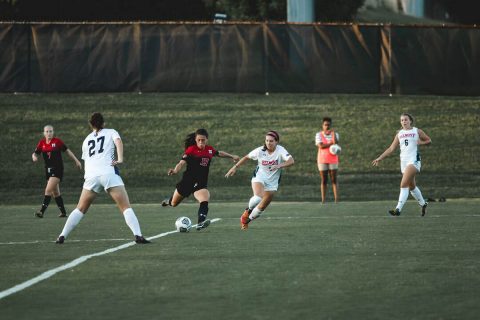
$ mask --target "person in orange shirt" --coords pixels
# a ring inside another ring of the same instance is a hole
[[[339,160],[339,155],[330,153],[330,146],[339,143],[339,135],[331,127],[332,123],[332,119],[328,117],[324,117],[322,123],[322,131],[316,133],[315,142],[318,148],[317,163],[321,179],[321,191],[322,203],[325,203],[327,181],[329,175],[331,181],[335,202],[337,203],[339,199],[338,191],[337,176]]]

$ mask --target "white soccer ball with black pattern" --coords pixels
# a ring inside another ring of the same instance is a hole
[[[330,146],[329,150],[331,154],[336,155],[340,153],[342,149],[341,148],[338,144],[334,144]]]
[[[175,225],[177,231],[182,232],[188,232],[192,226],[192,224],[191,220],[187,217],[183,216],[185,217],[180,217],[176,220]]]

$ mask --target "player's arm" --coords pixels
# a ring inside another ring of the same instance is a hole
[[[372,165],[374,166],[378,166],[379,162],[386,158],[387,157],[392,154],[399,145],[399,142],[398,135],[395,135],[395,137],[391,145],[377,158],[372,161]]]
[[[226,173],[225,177],[227,178],[232,176],[235,175],[236,171],[236,169],[242,165],[251,158],[247,155],[243,157]]]
[[[33,162],[37,162],[38,160],[38,155],[40,155],[41,151],[41,144],[40,141],[32,154],[32,160]]]
[[[418,130],[419,136],[418,145],[428,145],[432,143],[431,139],[423,130],[419,129]]]
[[[230,158],[235,162],[239,161],[240,157],[237,155],[233,155],[223,151],[218,151],[218,156],[222,158]]]
[[[171,169],[173,168],[168,169],[168,175],[174,175],[178,173],[183,167],[187,162],[183,159],[179,161],[175,167],[175,168]]]
[[[77,168],[81,170],[82,169],[82,165],[80,161],[78,160],[74,154],[70,149],[66,149],[66,151],[65,151],[70,158],[74,161]]]
[[[112,166],[114,166],[118,164],[122,164],[123,162],[123,143],[121,139],[120,138],[116,138],[114,141],[115,147],[116,145],[117,160],[113,160],[112,162]]]

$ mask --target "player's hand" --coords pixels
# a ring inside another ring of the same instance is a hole
[[[75,163],[76,167],[80,170],[82,170],[82,165],[80,161],[76,161]]]
[[[281,168],[279,165],[273,165],[269,167],[269,171],[275,171]]]
[[[228,178],[234,175],[235,175],[236,171],[236,167],[235,166],[233,167],[226,173],[225,178]]]
[[[113,160],[111,165],[114,166],[118,165],[123,164],[123,160]]]
[[[238,162],[240,159],[241,158],[237,155],[232,155],[232,158],[233,162]]]
[[[372,164],[374,166],[378,166],[380,161],[382,161],[378,158],[374,160],[373,159]]]
[[[38,160],[38,158],[34,152],[32,155],[32,160],[33,162],[37,162]]]
[[[174,169],[170,168],[167,173],[169,176],[174,175],[177,173]]]

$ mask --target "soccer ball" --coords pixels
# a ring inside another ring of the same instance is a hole
[[[188,232],[190,229],[192,225],[192,224],[191,220],[187,217],[183,216],[185,217],[180,217],[176,220],[175,225],[177,231],[182,232]]]
[[[334,144],[330,146],[329,150],[332,155],[336,155],[340,153],[341,152],[341,148],[338,144]]]

